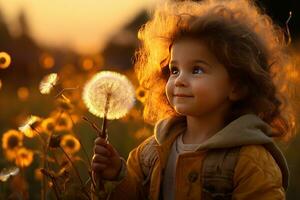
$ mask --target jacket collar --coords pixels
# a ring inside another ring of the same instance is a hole
[[[252,114],[246,114],[236,119],[230,123],[221,130],[214,135],[203,143],[199,145],[199,150],[202,149],[228,148],[233,147],[249,144],[264,144],[272,142],[271,135],[272,134],[271,127],[256,115]],[[172,117],[159,121],[156,125],[154,129],[154,133],[157,143],[161,145],[162,143],[166,142],[171,139],[172,140],[176,138],[174,135],[178,135],[184,131],[186,127],[186,117],[181,116],[179,117]]]

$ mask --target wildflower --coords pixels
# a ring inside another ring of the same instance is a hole
[[[41,123],[42,120],[39,117],[31,115],[31,117],[20,127],[19,128],[20,131],[24,133],[24,135],[30,138],[31,138],[37,135],[38,134],[37,129],[37,128]]]
[[[107,71],[102,71],[104,72],[97,73],[91,80],[87,82],[84,88],[83,95],[83,99],[85,104],[88,108],[91,113],[99,117],[104,117],[105,113],[107,115],[107,119],[117,119],[125,116],[127,112],[131,109],[134,104],[134,90],[133,86],[126,76],[120,74],[115,72]],[[109,100],[107,114],[106,110],[107,100]]]
[[[22,167],[26,167],[30,165],[32,163],[33,159],[33,153],[32,151],[27,149],[23,147],[19,149],[18,149],[16,158],[15,163],[17,166]]]
[[[2,137],[2,149],[3,147],[5,157],[10,161],[14,160],[16,156],[16,149],[23,145],[23,134],[18,131],[14,130],[8,130],[10,131],[5,132]]]
[[[7,181],[7,180],[10,176],[14,176],[18,174],[20,170],[19,169],[19,168],[14,166],[14,167],[7,168],[3,168],[0,173],[0,181],[4,181],[3,182]]]
[[[77,138],[70,134],[66,135],[64,135],[61,140],[61,143],[60,144],[63,149],[69,154],[73,154],[79,151],[80,149],[80,143]]]
[[[11,58],[9,54],[5,52],[0,52],[0,68],[4,69],[8,67],[9,67],[9,66],[11,62]]]
[[[65,113],[56,113],[54,117],[55,123],[55,131],[59,132],[60,131],[66,131],[71,130],[73,126],[72,121],[69,115]]]
[[[5,150],[10,149],[8,150],[12,150],[18,147],[22,146],[23,138],[23,134],[18,131],[14,130],[9,130],[3,134],[2,139],[2,148]]]
[[[56,73],[52,73],[48,75],[43,78],[41,82],[40,81],[39,89],[42,95],[43,94],[49,94],[53,88],[54,88],[58,81],[58,75]]]
[[[55,119],[51,117],[48,118],[42,121],[41,126],[44,131],[49,134],[54,132],[55,130]]]
[[[142,87],[140,85],[136,91],[136,96],[138,100],[142,103],[144,103],[146,98],[146,90]]]

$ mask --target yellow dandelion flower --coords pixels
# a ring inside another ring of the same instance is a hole
[[[55,118],[55,123],[56,123],[55,127],[55,131],[67,131],[72,129],[73,125],[69,115],[65,113],[60,113],[62,114],[57,114]]]
[[[33,157],[34,153],[30,150],[27,149],[23,147],[19,149],[18,149],[16,158],[15,163],[17,166],[22,167],[27,167],[32,163],[33,159]]]
[[[2,147],[4,151],[4,156],[5,156],[7,160],[12,161],[16,158],[16,153],[18,148],[22,146],[23,142],[23,134],[18,131],[14,130],[10,130],[6,132],[5,132],[2,137]]]
[[[136,93],[136,98],[142,103],[144,103],[146,98],[146,90],[142,87],[141,86],[137,88]]]
[[[40,118],[36,116],[32,115],[33,116],[29,117],[27,121],[20,127],[19,126],[19,130],[23,133],[24,133],[24,135],[30,138],[31,138],[37,135],[38,134],[37,132],[37,128],[41,123],[42,122],[41,118]]]
[[[5,52],[0,52],[0,68],[4,69],[8,67],[9,67],[9,66],[11,62],[11,58],[9,54]]]
[[[134,88],[130,81],[127,78],[127,77],[118,73],[109,71],[103,71],[96,74],[91,80],[87,82],[84,88],[83,95],[83,99],[85,104],[91,113],[99,117],[104,117],[105,113],[106,102],[109,95],[109,105],[107,115],[107,119],[117,119],[122,117],[126,115],[129,110],[133,107],[135,99],[134,98]]]
[[[2,139],[2,148],[5,150],[13,150],[21,146],[22,146],[23,142],[23,134],[20,132],[16,130],[9,130],[3,134]]]
[[[44,77],[40,83],[39,88],[39,89],[42,95],[43,94],[49,94],[53,88],[57,84],[58,80],[58,75],[56,73],[52,73]]]
[[[18,174],[20,170],[19,169],[19,168],[14,166],[14,167],[7,168],[3,168],[0,173],[0,181],[4,181],[3,182],[7,181],[7,180],[10,176],[14,176]]]
[[[81,146],[80,147],[80,143],[77,138],[72,135],[68,134],[69,135],[64,135],[61,140],[61,143],[60,144],[63,149],[69,154],[73,154],[79,151]]]
[[[54,132],[55,130],[55,119],[51,117],[48,118],[42,121],[41,126],[43,130],[44,131],[49,134],[50,133]]]

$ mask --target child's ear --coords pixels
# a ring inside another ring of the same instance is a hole
[[[244,85],[241,85],[237,83],[234,83],[229,95],[229,99],[233,101],[237,101],[244,98],[248,93],[248,87]]]

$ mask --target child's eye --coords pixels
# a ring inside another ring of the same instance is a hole
[[[204,71],[201,67],[197,66],[196,65],[193,69],[193,74],[199,74],[204,73]]]
[[[172,66],[171,68],[170,66],[170,74],[173,75],[179,74],[178,73],[179,71],[177,67]]]

